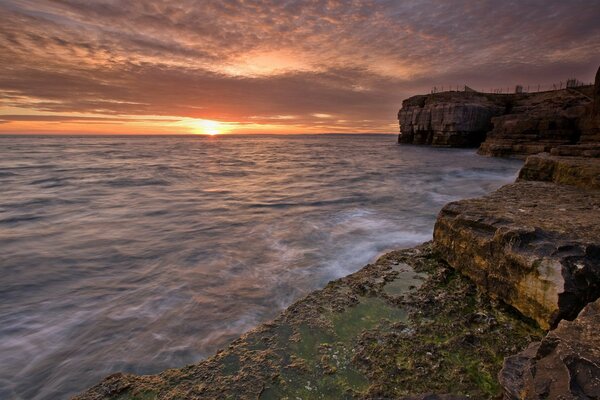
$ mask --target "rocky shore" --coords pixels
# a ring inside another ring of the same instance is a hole
[[[454,102],[456,94],[442,94],[454,104],[437,102],[445,97],[419,96],[405,101],[399,117],[404,130],[400,142],[458,146],[484,142],[479,152],[492,155],[529,155],[516,181],[484,197],[453,202],[441,209],[435,226],[433,241],[412,249],[392,251],[355,273],[335,281],[291,305],[275,319],[250,331],[210,358],[196,364],[148,376],[115,373],[75,398],[80,399],[353,399],[600,399],[600,208],[600,157],[598,135],[600,124],[600,76],[593,87],[553,94],[524,95],[510,99],[472,93],[460,94],[460,102]],[[562,112],[538,111],[559,98]],[[528,128],[515,139],[508,131]],[[538,130],[534,141],[531,126]]]
[[[522,350],[531,342],[541,339],[541,330],[501,303],[493,300],[454,270],[436,253],[433,244],[429,243],[417,248],[392,252],[356,273],[333,282],[292,305],[273,321],[251,331],[214,356],[195,365],[167,371],[155,376],[112,375],[82,395],[78,399],[198,399],[257,398],[265,399],[412,398],[421,398],[432,392],[491,399],[502,391],[496,378],[501,366],[501,360]]]

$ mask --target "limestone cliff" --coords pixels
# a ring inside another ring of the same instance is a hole
[[[398,113],[400,128],[399,143],[429,145],[447,147],[479,147],[479,154],[493,156],[524,158],[529,155],[550,151],[557,146],[580,144],[600,144],[600,70],[599,68],[595,86],[588,86],[536,93],[495,94],[470,91],[460,92],[446,92],[415,96],[403,101],[402,106]]]
[[[520,157],[549,151],[556,146],[574,144],[579,143],[581,134],[578,123],[586,114],[587,109],[591,104],[590,96],[592,87],[586,87],[582,89],[570,89],[525,95],[516,95],[511,98],[512,106],[509,112],[491,119],[492,129],[487,133],[486,138],[479,148],[479,154],[491,156],[516,156]]]
[[[424,144],[438,146],[455,147],[475,147],[481,143],[487,131],[491,129],[491,117],[504,113],[504,107],[498,99],[489,98],[485,95],[471,92],[447,92],[426,96],[415,96],[404,101],[398,117],[402,133],[399,137],[399,143]]]

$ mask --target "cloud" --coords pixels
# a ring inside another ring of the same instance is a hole
[[[112,122],[116,123],[121,122],[145,122],[158,120],[162,122],[178,122],[178,119],[168,118],[160,118],[158,119],[154,118],[150,119],[146,118],[134,118],[102,117],[88,116],[66,115],[55,114],[47,115],[41,115],[17,114],[13,115],[8,114],[0,116],[5,122],[16,121],[37,121],[70,122]]]
[[[0,106],[47,113],[91,113],[106,117],[145,115],[186,117],[247,123],[328,124],[327,128],[335,129],[337,120],[343,130],[353,126],[389,132],[402,99],[440,85],[469,85],[480,89],[555,82],[573,76],[590,81],[600,61],[600,0],[488,1],[373,1],[338,1],[334,0],[296,1],[146,1],[8,0],[0,3]],[[324,114],[334,115],[338,119],[324,122]],[[295,116],[288,120],[272,116]]]

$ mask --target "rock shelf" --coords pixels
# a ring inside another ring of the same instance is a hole
[[[542,332],[534,325],[478,290],[470,281],[453,270],[433,251],[431,243],[416,248],[392,252],[354,274],[332,282],[291,306],[272,322],[259,326],[207,360],[179,369],[172,369],[155,376],[138,376],[114,373],[76,399],[294,399],[387,398],[426,399],[493,398],[502,392],[496,377],[504,357],[520,352],[533,340],[540,340]]]

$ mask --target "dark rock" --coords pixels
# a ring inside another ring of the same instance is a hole
[[[446,92],[415,96],[403,101],[398,117],[401,132],[397,141],[402,144],[417,144],[450,147],[479,147],[479,155],[525,158],[529,155],[548,152],[559,146],[579,144],[592,145],[600,145],[600,68],[594,85],[545,92],[504,94],[480,93],[469,89],[462,92]],[[600,154],[600,149],[591,149],[597,158]]]
[[[495,115],[500,115],[504,109],[499,103],[491,100],[486,96],[473,92],[447,92],[425,96],[415,96],[404,101],[401,109],[398,114],[401,131],[398,143],[421,144],[446,147],[476,147],[484,140],[485,134],[491,127],[491,118]]]
[[[585,144],[592,143],[600,144],[600,68],[599,68],[596,75],[594,89],[592,97],[593,99],[593,103],[590,107],[586,117],[582,118],[579,124],[579,128],[581,132],[581,137],[580,142]]]
[[[584,89],[568,89],[542,93],[535,93],[514,98],[514,105],[510,112],[492,119],[493,129],[487,133],[486,138],[477,152],[482,155],[507,157],[507,156],[524,158],[528,155],[549,151],[556,146],[574,144],[579,141],[580,133],[577,123],[586,113],[586,107],[592,102],[587,94],[591,91],[589,87]]]
[[[554,326],[562,319],[573,319],[584,305],[600,296],[600,191],[586,191],[576,187],[559,185],[543,182],[519,182],[504,187],[486,197],[455,202],[445,206],[440,213],[434,229],[434,244],[445,260],[455,269],[471,278],[485,292],[509,304],[526,316],[535,320],[545,329]]]
[[[564,399],[600,399],[600,335],[597,330],[600,325],[600,299],[587,305],[573,322],[563,321],[540,342],[531,344],[527,349],[516,355],[507,358],[499,375],[499,380],[504,390],[504,396],[505,400]]]

